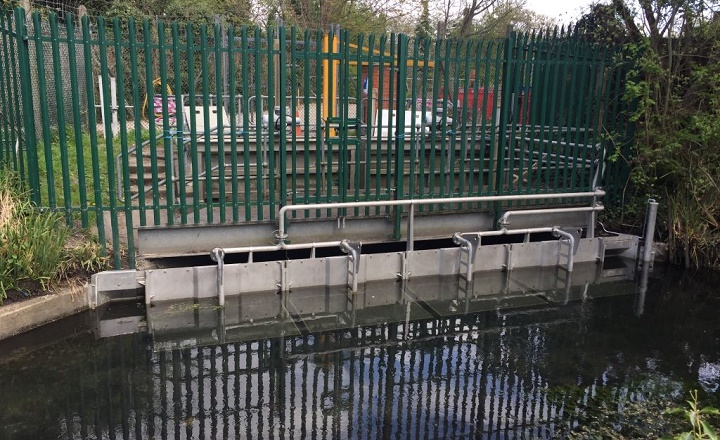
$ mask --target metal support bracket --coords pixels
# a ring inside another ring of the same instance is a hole
[[[289,291],[292,283],[288,281],[287,268],[287,261],[276,261],[279,265],[280,269],[280,282],[276,284],[279,292],[283,294]]]
[[[225,251],[221,248],[214,248],[211,253],[211,259],[215,262],[217,262],[217,294],[220,307],[224,307],[225,303],[224,280],[224,265]]]
[[[573,228],[554,228],[552,232],[554,236],[559,238],[559,244],[561,248],[558,252],[558,265],[560,265],[560,260],[564,255],[566,258],[566,263],[565,267],[568,272],[572,272],[574,264],[574,255],[576,254],[579,244],[581,234],[581,230]],[[562,247],[565,243],[567,247],[567,254],[562,254]]]
[[[456,233],[453,237],[453,241],[455,244],[460,246],[459,265],[460,272],[462,276],[462,268],[465,267],[465,277],[468,282],[472,282],[472,279],[474,271],[474,262],[478,247],[480,246],[480,235],[476,233],[464,234]]]
[[[347,267],[347,284],[354,294],[358,289],[358,276],[360,268],[360,259],[362,243],[357,241],[342,240],[340,244],[340,248],[342,252],[348,254]]]
[[[572,235],[573,239],[573,255],[576,255],[579,247],[580,242],[582,235],[582,229],[576,228],[566,227],[561,228],[555,228],[555,232],[552,234],[557,237],[561,235],[556,231],[563,231],[564,233]]]

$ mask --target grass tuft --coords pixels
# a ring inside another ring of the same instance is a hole
[[[58,213],[36,209],[22,189],[18,179],[12,172],[0,170],[0,305],[12,290],[24,292],[26,296],[34,294],[39,290],[47,290],[53,283],[77,273],[90,273],[106,268],[109,260],[102,255],[100,245],[88,237],[70,239],[71,231],[65,224],[62,216]]]

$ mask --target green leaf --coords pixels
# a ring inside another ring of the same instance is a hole
[[[693,440],[693,434],[690,430],[690,432],[687,432],[679,434],[676,438],[678,440]]]
[[[705,407],[700,410],[701,415],[702,414],[715,415],[720,415],[720,410],[716,408],[712,407]]]
[[[717,434],[716,434],[714,430],[707,422],[703,421],[700,422],[700,423],[702,427],[704,436],[706,436],[710,440],[718,440]]]
[[[677,408],[673,408],[665,410],[664,413],[670,415],[678,414],[682,414],[686,411],[682,408],[676,407]]]

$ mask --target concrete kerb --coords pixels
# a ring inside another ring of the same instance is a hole
[[[58,292],[34,298],[15,304],[8,304],[0,307],[0,340],[2,340],[80,312],[89,309],[88,298],[85,285],[61,288]]]

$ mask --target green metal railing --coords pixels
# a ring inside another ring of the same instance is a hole
[[[591,45],[569,30],[542,34],[512,33],[500,41],[415,40],[404,35],[352,35],[336,29],[327,33],[280,28],[263,31],[259,29],[81,17],[29,14],[18,8],[0,13],[0,163],[19,171],[36,206],[65,212],[69,223],[96,228],[100,241],[111,245],[117,268],[124,245],[134,267],[135,245],[132,232],[136,227],[274,221],[282,205],[382,200],[587,191],[601,185],[610,189],[624,178],[624,167],[606,161],[609,149],[624,148],[633,132],[620,96],[629,65],[614,62],[615,49]],[[403,208],[357,208],[334,213],[324,209],[293,213],[301,217],[388,215],[399,225]],[[499,212],[508,206],[422,206],[424,211],[483,209]]]

